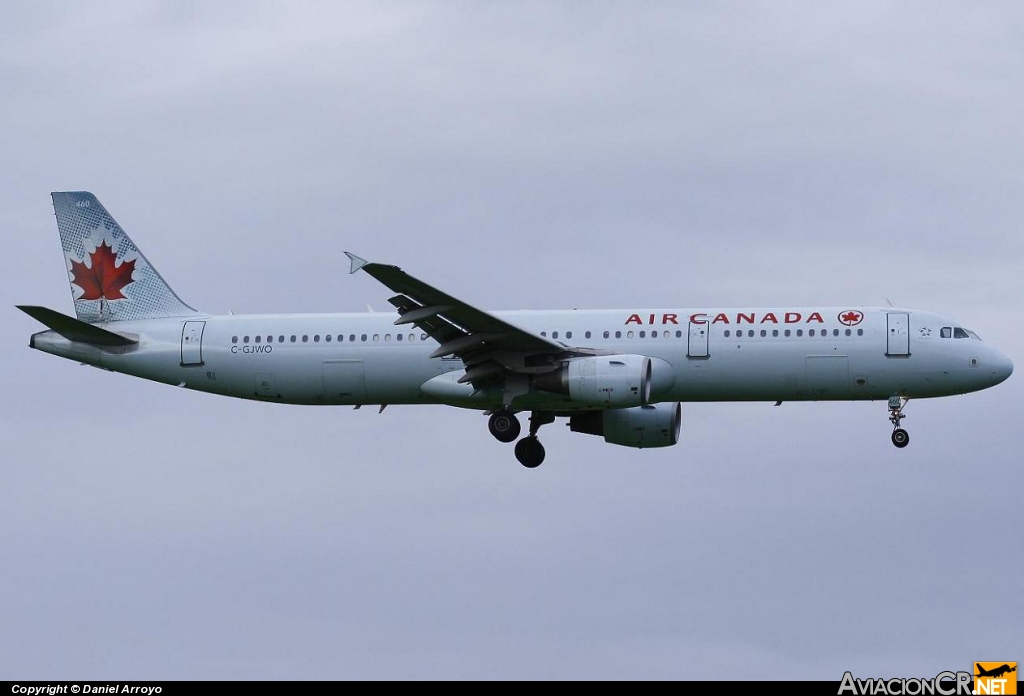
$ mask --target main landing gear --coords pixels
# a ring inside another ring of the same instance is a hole
[[[892,443],[898,448],[905,448],[909,443],[909,433],[900,426],[902,419],[906,417],[903,411],[908,399],[898,396],[893,396],[888,399],[889,419],[894,427],[891,437]]]
[[[517,459],[525,468],[537,468],[545,459],[545,450],[537,436],[537,432],[542,425],[554,422],[555,418],[551,413],[535,411],[531,413],[529,435],[518,442],[515,447],[515,455]],[[520,435],[521,429],[519,421],[513,412],[507,409],[502,409],[491,414],[488,425],[491,434],[500,441],[507,443],[514,441]]]

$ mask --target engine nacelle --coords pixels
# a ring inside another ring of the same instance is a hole
[[[622,409],[589,412],[572,416],[569,423],[571,431],[603,436],[606,442],[629,447],[644,448],[664,447],[678,444],[681,425],[681,403],[675,402],[654,404]]]
[[[575,358],[570,360],[558,370],[537,375],[533,378],[533,387],[539,390],[568,395],[571,401],[592,406],[619,408],[648,404],[651,393],[652,362],[648,356],[626,354]]]

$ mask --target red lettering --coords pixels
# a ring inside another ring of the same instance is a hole
[[[785,315],[785,323],[797,323],[801,320],[802,316],[800,313],[792,312],[786,312]]]
[[[754,313],[746,314],[742,313],[738,313],[737,318],[737,323],[744,323],[744,322],[752,324],[754,323]]]
[[[822,317],[819,312],[814,312],[807,318],[806,322],[809,323],[813,321],[820,323],[825,323]]]
[[[778,324],[778,321],[774,313],[769,312],[763,317],[760,323],[764,323],[769,322]]]
[[[662,315],[662,324],[670,324],[677,325],[678,323],[676,314],[669,314],[667,313]]]
[[[654,315],[653,313],[649,315],[649,321],[648,323],[652,325],[655,323],[655,313]]]
[[[690,316],[690,323],[697,324],[704,324],[708,323],[707,316],[705,313],[695,313]]]
[[[642,321],[638,314],[632,314],[625,323],[627,325],[633,323],[640,325],[642,325]]]
[[[718,313],[712,321],[712,323],[724,323],[728,324],[730,323],[729,319],[727,315],[723,313]]]

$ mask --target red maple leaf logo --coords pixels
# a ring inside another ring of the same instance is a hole
[[[862,320],[863,316],[861,312],[853,310],[839,314],[839,321],[845,325],[852,326],[858,324]]]
[[[123,261],[119,266],[115,266],[116,257],[111,248],[104,240],[91,255],[91,268],[80,262],[72,260],[71,272],[73,276],[72,282],[83,289],[83,295],[77,299],[86,300],[98,300],[102,298],[109,300],[126,299],[121,292],[122,288],[131,283],[136,261]]]

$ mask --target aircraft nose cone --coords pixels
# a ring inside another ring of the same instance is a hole
[[[1000,378],[1000,382],[1006,380],[1013,372],[1014,367],[1012,362],[1007,356],[1003,356],[1003,361],[999,368]]]
[[[991,361],[991,365],[992,385],[998,384],[1009,378],[1013,371],[1013,363],[1009,358],[1001,353],[997,353]]]

